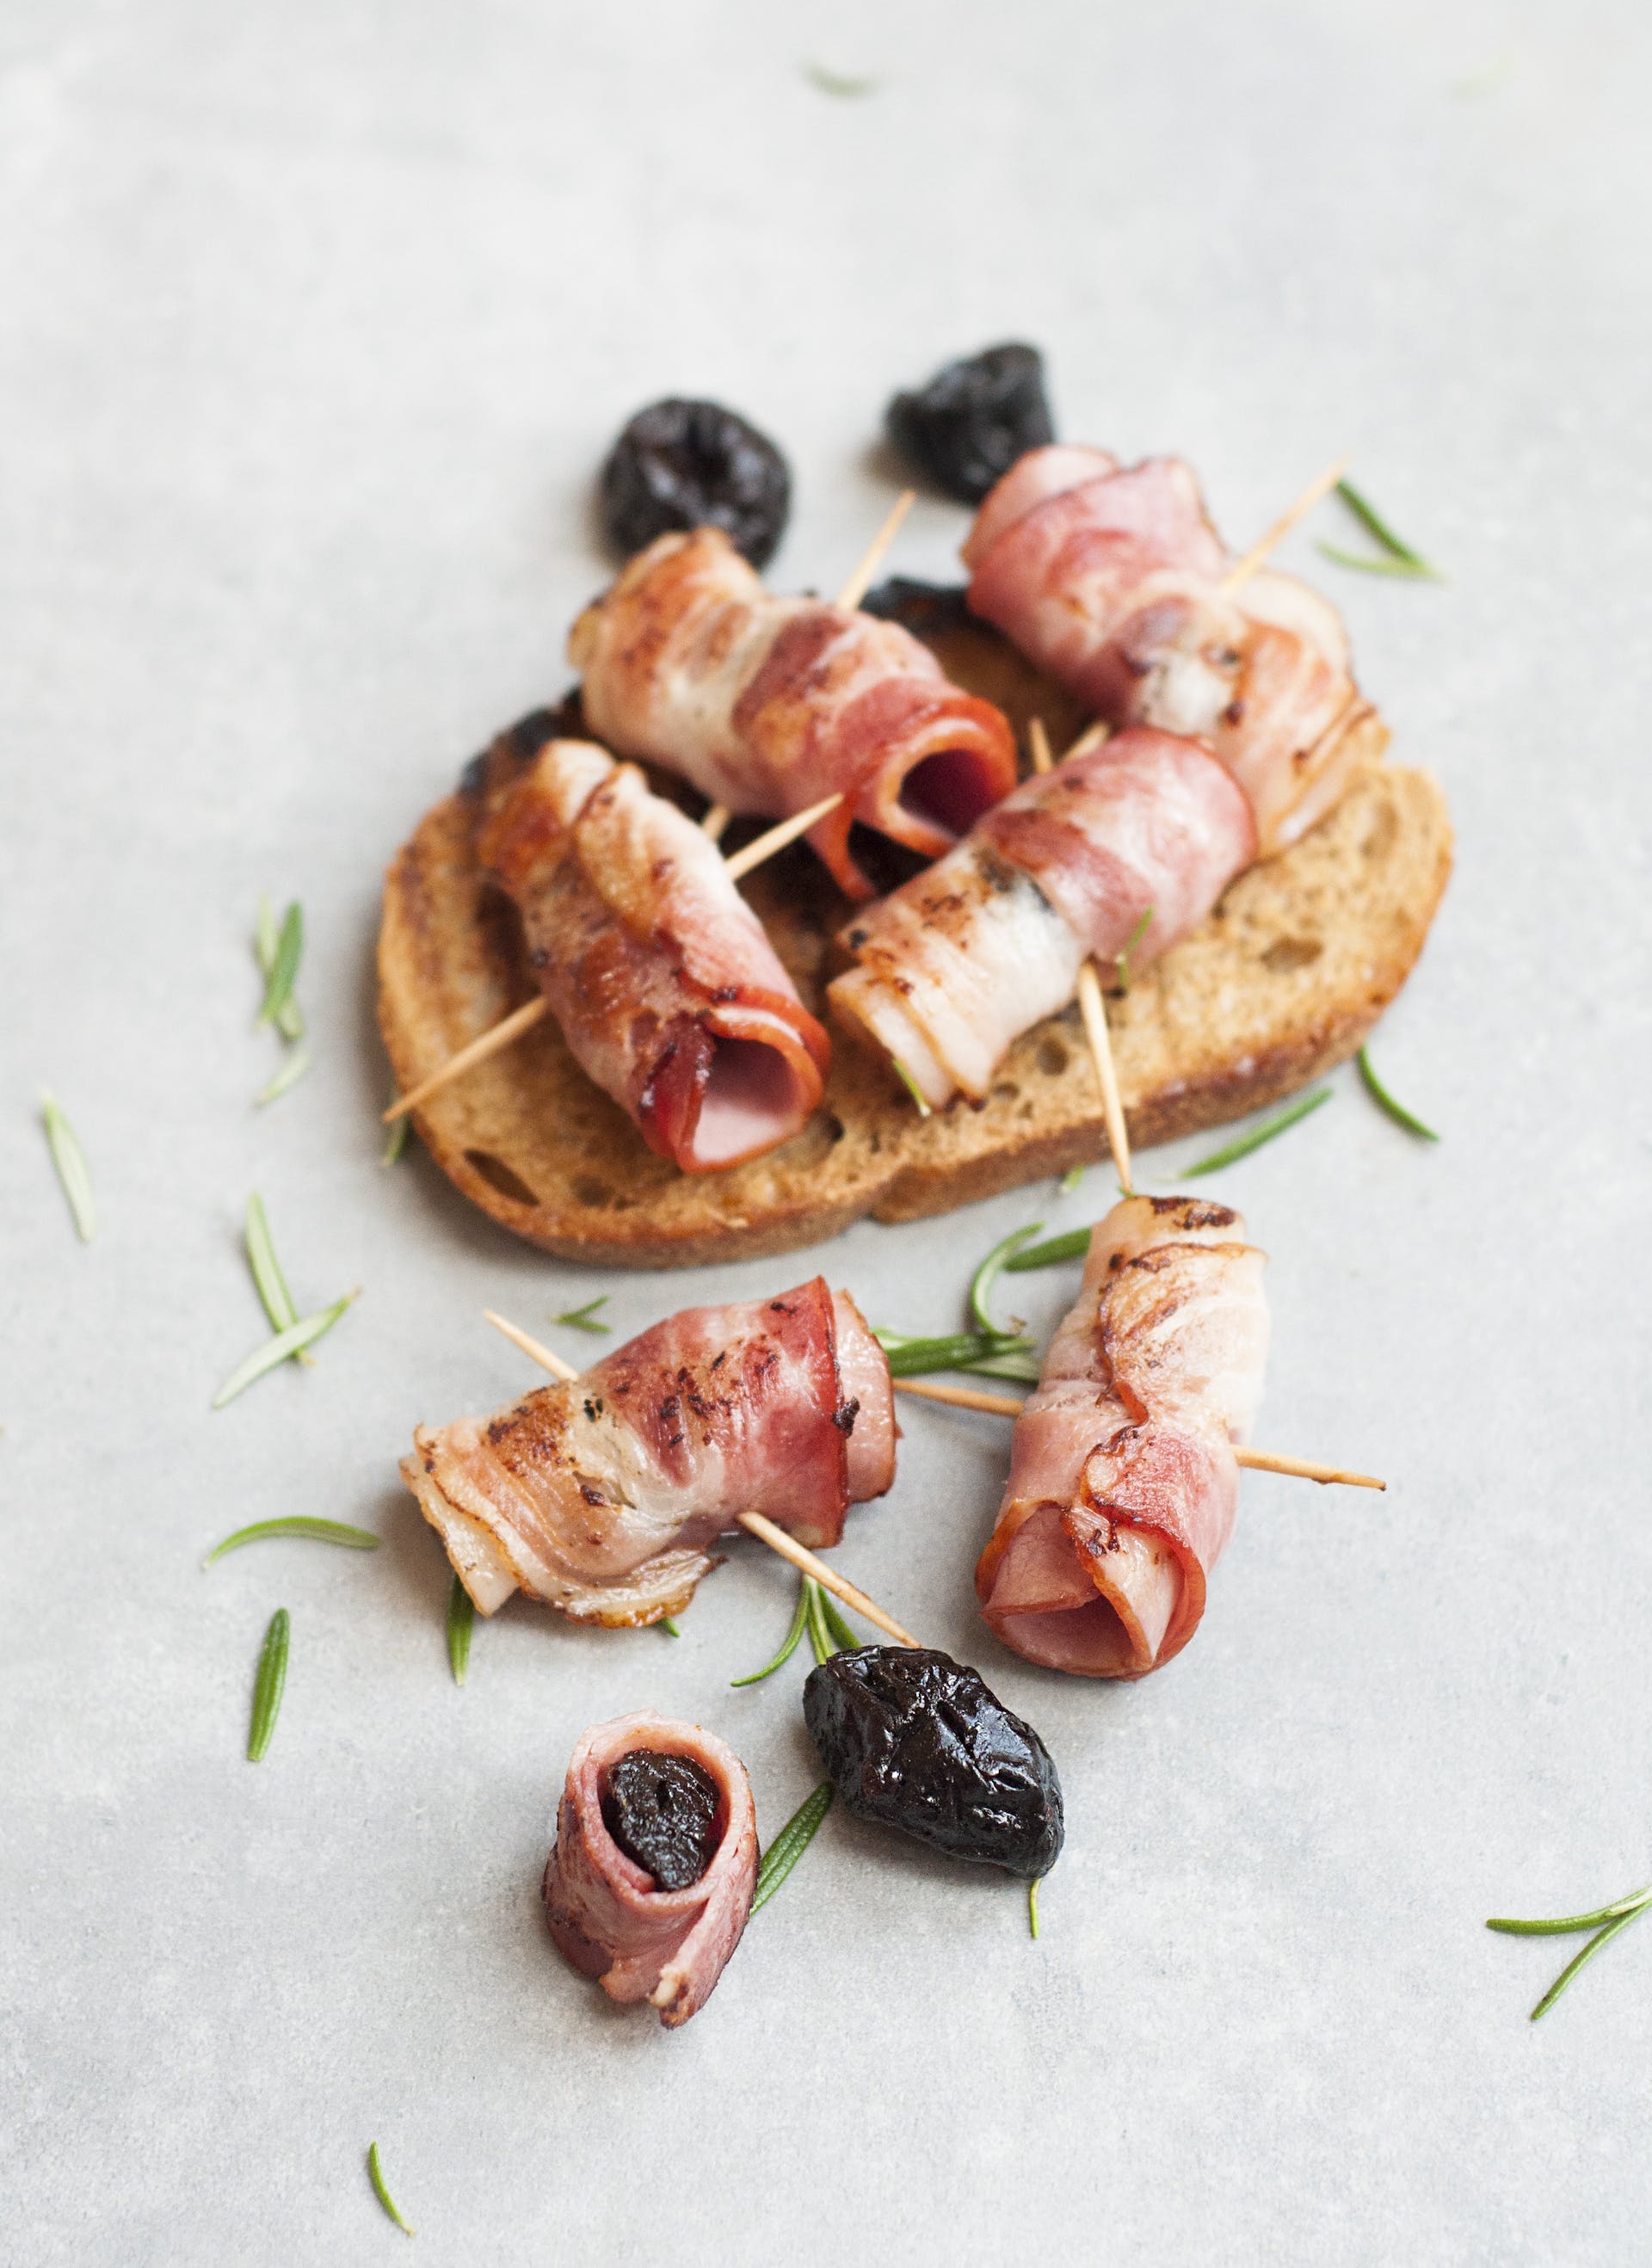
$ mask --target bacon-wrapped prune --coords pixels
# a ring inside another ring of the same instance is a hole
[[[688,1888],[704,1875],[719,1841],[719,1791],[710,1773],[691,1756],[641,1749],[628,1751],[610,1769],[604,1778],[601,1803],[603,1822],[620,1850],[649,1873],[662,1890],[674,1891]]]

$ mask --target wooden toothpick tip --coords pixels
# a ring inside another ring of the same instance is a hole
[[[908,490],[902,491],[868,548],[837,596],[835,605],[844,610],[858,609],[916,497],[916,491]]]
[[[736,882],[791,843],[806,834],[814,825],[844,800],[842,792],[834,792],[777,824],[725,860],[729,878]]]
[[[579,1374],[575,1367],[495,1311],[483,1310],[485,1320],[546,1371],[565,1382],[576,1380]]]
[[[542,995],[526,1003],[458,1051],[454,1057],[403,1095],[399,1097],[381,1114],[381,1123],[388,1123],[419,1107],[443,1086],[512,1043],[548,1014],[548,1005]]]
[[[701,830],[713,843],[719,842],[728,825],[733,815],[729,808],[719,802],[714,802],[707,808],[699,823]]]
[[[1232,593],[1257,571],[1292,529],[1316,506],[1343,476],[1351,459],[1346,452],[1309,484],[1245,556],[1230,569],[1219,586],[1223,594]]]

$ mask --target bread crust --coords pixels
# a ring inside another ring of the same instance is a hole
[[[652,1152],[624,1114],[583,1076],[550,1020],[436,1095],[414,1120],[425,1147],[455,1187],[501,1225],[561,1258],[608,1266],[688,1266],[784,1253],[825,1240],[867,1214],[890,1223],[933,1215],[1103,1157],[1106,1135],[1075,1007],[1026,1033],[1007,1056],[987,1099],[921,1119],[886,1062],[834,1025],[834,1060],[822,1106],[800,1136],[765,1157],[722,1173],[687,1177]],[[1353,1052],[1412,971],[1451,870],[1451,829],[1442,791],[1428,774],[1381,762],[1386,730],[1368,711],[1358,720],[1361,759],[1342,802],[1300,843],[1238,878],[1202,926],[1109,1003],[1114,1055],[1132,1145],[1139,1150],[1224,1123],[1286,1096]],[[379,1021],[401,1092],[535,992],[511,907],[486,885],[473,855],[476,797],[460,792],[433,806],[388,867],[378,953]],[[800,845],[756,871],[743,886],[808,1006],[822,1014],[835,931],[850,909]],[[1010,687],[1014,664],[995,655],[996,692],[1020,718],[1035,711],[1038,688]]]

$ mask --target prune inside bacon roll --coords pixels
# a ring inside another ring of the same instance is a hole
[[[1245,1440],[1260,1397],[1269,1327],[1261,1280],[1265,1256],[1245,1241],[1243,1219],[1228,1208],[1188,1197],[1123,1199],[1094,1230],[1080,1296],[1049,1347],[1040,1384],[1015,1422],[1011,1472],[995,1527],[976,1571],[984,1616],[1006,1643],[1036,1662],[1092,1677],[1135,1678],[1162,1666],[1188,1643],[1204,1612],[1207,1575],[1231,1534],[1238,1495],[1234,1446]]]
[[[478,1609],[490,1615],[518,1587],[573,1619],[619,1627],[652,1623],[682,1608],[714,1561],[706,1548],[748,1508],[760,1510],[813,1549],[838,1541],[847,1505],[883,1494],[894,1480],[896,1427],[888,1360],[850,1298],[818,1278],[774,1299],[681,1311],[608,1355],[574,1381],[545,1387],[493,1416],[418,1430],[401,1469]]]
[[[580,1740],[568,1769],[542,1890],[549,1933],[567,1961],[618,2002],[650,2002],[667,2029],[682,2025],[704,2006],[742,1933],[755,1887],[758,1853],[754,1803],[745,1767],[727,1745],[701,1727],[644,1712],[592,1727]],[[608,1820],[623,1817],[639,1778],[662,1786],[676,1767],[682,1785],[700,1792],[692,1834],[673,1831],[666,1856],[616,1837]]]
[[[650,1145],[689,1173],[712,1172],[761,1154],[799,1132],[820,1100],[830,1051],[827,1034],[808,1012],[714,846],[682,810],[650,791],[640,772],[587,742],[553,739],[495,800],[478,837],[478,857],[517,903],[535,971],[569,1046],[591,1079],[625,1108]]]
[[[948,684],[933,654],[900,626],[813,600],[773,597],[719,530],[702,528],[688,535],[664,535],[631,563],[612,587],[578,619],[569,641],[570,660],[583,672],[581,699],[591,728],[623,755],[645,757],[674,770],[731,811],[785,817],[840,791],[844,801],[810,829],[808,839],[846,893],[864,898],[871,887],[852,850],[852,828],[860,823],[930,858],[939,855],[1015,783],[1014,734],[999,711]]]

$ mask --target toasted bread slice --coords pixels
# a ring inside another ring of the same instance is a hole
[[[834,1062],[822,1107],[799,1137],[758,1160],[724,1172],[688,1177],[650,1151],[626,1116],[584,1076],[550,1020],[435,1096],[415,1117],[423,1142],[455,1186],[501,1224],[564,1259],[652,1268],[777,1254],[824,1240],[867,1213],[891,1223],[934,1214],[1103,1157],[1107,1145],[1093,1070],[1074,1007],[1027,1033],[1008,1053],[987,1100],[922,1119],[887,1062],[834,1027]],[[1386,729],[1368,710],[1357,718],[1362,759],[1339,806],[1297,844],[1238,878],[1202,926],[1109,1003],[1113,1050],[1132,1145],[1140,1149],[1222,1123],[1285,1096],[1356,1049],[1414,965],[1451,868],[1451,832],[1442,792],[1428,775],[1382,763]],[[379,1020],[402,1092],[535,991],[511,906],[484,882],[473,857],[476,796],[462,790],[432,807],[388,869],[379,950]],[[743,885],[809,1006],[820,1012],[837,929],[850,909],[801,844],[771,860]],[[1002,702],[1019,727],[1033,712],[1066,719],[1066,706],[992,633],[940,625],[932,641],[956,681]]]

